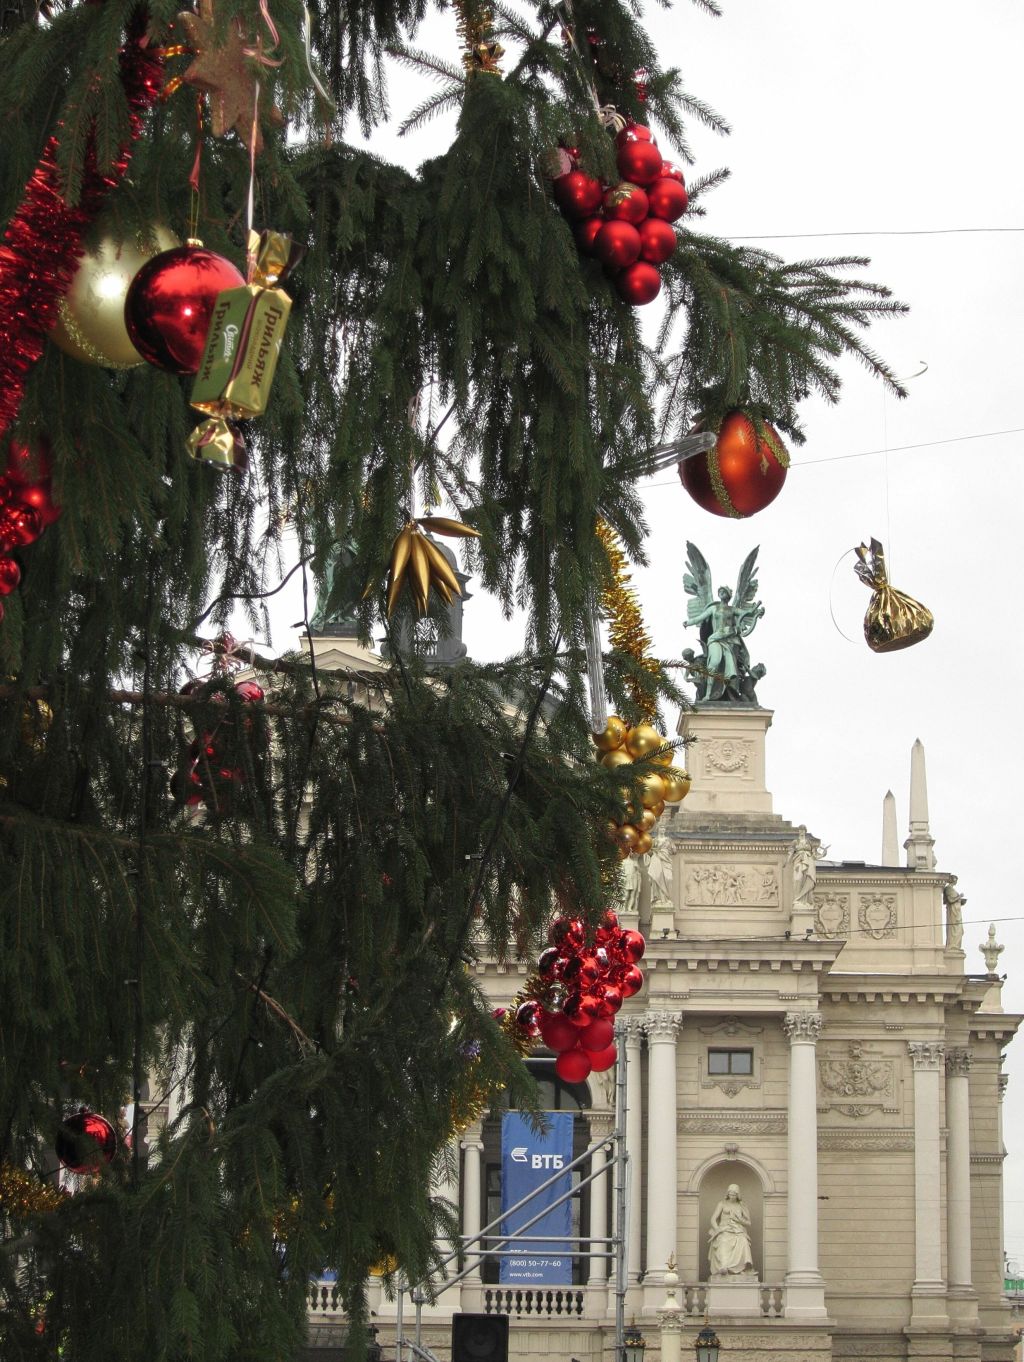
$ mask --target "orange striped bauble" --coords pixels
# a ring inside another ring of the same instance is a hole
[[[738,410],[729,413],[721,423],[715,446],[705,453],[683,460],[679,466],[681,480],[688,493],[702,508],[714,514],[734,518],[746,518],[764,509],[779,495],[785,480],[790,459],[783,443],[771,426],[765,424],[760,439],[749,416]]]

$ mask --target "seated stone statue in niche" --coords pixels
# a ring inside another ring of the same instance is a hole
[[[716,1206],[709,1223],[709,1270],[711,1278],[751,1273],[753,1269],[750,1235],[751,1214],[742,1200],[738,1184],[730,1184],[723,1199]]]

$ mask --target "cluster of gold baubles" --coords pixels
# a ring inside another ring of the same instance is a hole
[[[653,843],[652,832],[667,803],[679,803],[690,790],[691,778],[687,772],[673,767],[674,751],[667,746],[668,740],[646,721],[632,727],[613,714],[608,719],[603,731],[593,735],[601,764],[611,770],[630,767],[637,761],[652,762],[663,769],[635,776],[623,771],[623,782],[632,786],[626,820],[622,823],[610,822],[607,826],[608,835],[616,843],[622,860],[631,854],[644,855],[650,851]]]

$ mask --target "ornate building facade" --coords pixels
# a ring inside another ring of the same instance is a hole
[[[628,1104],[627,1311],[645,1331],[651,1356],[659,1349],[659,1315],[670,1286],[681,1305],[685,1344],[708,1317],[722,1339],[722,1362],[942,1359],[1010,1362],[1014,1344],[1002,1273],[1002,1053],[1022,1018],[1002,1011],[999,975],[966,971],[956,877],[937,869],[928,822],[923,748],[913,749],[910,827],[901,864],[890,797],[885,813],[882,864],[829,861],[817,839],[775,813],[765,777],[766,739],[773,715],[755,704],[709,703],[681,716],[680,732],[691,739],[692,792],[665,830],[620,916],[648,936],[645,989],[623,1007]],[[609,1177],[582,1188],[574,1201],[574,1226],[594,1244],[564,1287],[504,1287],[487,1252],[462,1281],[424,1308],[424,1343],[439,1358],[449,1357],[452,1313],[509,1314],[511,1362],[543,1357],[614,1362],[614,1300],[609,1263],[599,1250],[614,1221]],[[465,1131],[457,1153],[458,1178],[438,1191],[459,1206],[464,1236],[473,1236],[501,1210],[498,1114]],[[612,1129],[615,1071],[580,1085],[561,1084],[542,1056],[534,1063],[546,1107],[575,1111],[576,1153]],[[482,959],[476,967],[480,984],[496,1005],[511,1001],[528,969]],[[724,1203],[744,1208],[730,1272],[709,1227]],[[388,1356],[396,1307],[376,1286],[371,1300]],[[330,1290],[313,1290],[313,1334],[331,1318]]]

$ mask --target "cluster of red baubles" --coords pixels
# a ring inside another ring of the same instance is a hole
[[[556,1071],[565,1082],[583,1082],[592,1071],[602,1072],[616,1062],[613,1019],[625,999],[641,990],[645,979],[638,963],[645,953],[645,940],[641,932],[621,929],[615,913],[608,911],[588,942],[588,930],[582,920],[559,917],[549,927],[549,947],[539,956],[538,969],[545,1000],[532,999],[519,1005],[516,1023],[531,1036],[539,1036],[550,1049],[557,1052]]]
[[[25,445],[12,441],[8,448],[6,469],[0,479],[0,598],[9,595],[20,585],[23,570],[11,552],[25,547],[35,541],[47,526],[59,518],[62,509],[53,503],[49,458],[45,451],[34,453]],[[3,603],[0,599],[0,619],[3,619]]]
[[[203,731],[188,747],[186,760],[176,773],[173,789],[175,800],[189,808],[205,805],[207,812],[214,816],[223,816],[231,812],[235,791],[246,782],[245,772],[236,762],[237,738],[232,718],[226,716],[211,729]],[[263,688],[253,681],[238,681],[233,688],[235,693],[245,704],[259,703],[266,697]],[[203,682],[194,681],[186,684],[182,693],[202,698]],[[221,692],[210,696],[211,702],[227,700]],[[243,720],[246,731],[251,732],[251,720]]]
[[[574,151],[567,151],[572,168],[554,181],[554,194],[564,214],[576,222],[575,235],[580,250],[599,259],[614,278],[619,295],[632,306],[651,302],[660,291],[661,277],[657,267],[672,256],[678,241],[672,223],[684,214],[688,201],[682,171],[661,157],[649,128],[632,123],[617,135],[617,168],[623,180],[609,187],[577,168]]]

